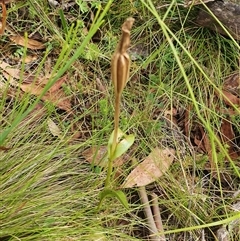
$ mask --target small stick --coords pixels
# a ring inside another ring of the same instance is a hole
[[[164,236],[164,231],[162,221],[159,207],[158,202],[158,196],[154,193],[150,196],[152,196],[152,204],[153,216],[158,232],[163,233],[160,236],[160,240],[162,241],[166,241],[165,234]]]
[[[145,187],[143,186],[144,187],[139,187],[139,193],[141,200],[141,201],[144,206],[144,210],[146,217],[148,225],[148,227],[150,235],[150,240],[153,241],[162,241],[158,235],[158,230],[155,223],[152,213],[148,198]]]
[[[150,235],[150,240],[153,241],[162,241],[160,237],[158,235],[158,230],[156,225],[155,222],[151,209],[148,198],[146,190],[144,186],[140,187],[139,186],[138,192],[140,197],[141,203],[142,203],[144,207],[144,211],[146,218]],[[132,160],[132,164],[135,165],[138,163],[136,159],[137,158],[133,158]]]

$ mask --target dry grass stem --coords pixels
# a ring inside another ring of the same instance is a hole
[[[139,194],[141,201],[144,206],[144,212],[146,216],[146,218],[148,225],[149,233],[149,237],[151,241],[164,241],[158,235],[158,230],[155,223],[149,202],[146,190],[144,186],[143,187],[139,187]]]

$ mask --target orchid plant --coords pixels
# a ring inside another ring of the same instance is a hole
[[[118,45],[114,54],[113,55],[111,63],[111,77],[113,84],[114,88],[115,100],[114,125],[114,129],[109,139],[108,146],[108,162],[107,175],[105,183],[105,188],[100,194],[100,198],[99,209],[103,200],[107,196],[115,196],[127,209],[128,205],[127,199],[124,193],[120,190],[113,190],[113,164],[115,160],[126,152],[130,148],[134,141],[134,134],[126,135],[119,129],[120,107],[122,93],[125,86],[129,78],[130,60],[127,50],[130,44],[130,31],[134,23],[134,19],[130,17],[126,19],[122,26],[122,34]]]

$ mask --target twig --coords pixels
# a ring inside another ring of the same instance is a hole
[[[166,241],[165,234],[164,236],[164,231],[162,221],[159,207],[158,202],[158,196],[154,193],[150,196],[152,196],[152,204],[153,216],[155,223],[156,226],[158,231],[160,232],[158,233],[163,233],[160,236],[160,240],[162,241]]]
[[[140,197],[141,203],[142,203],[144,207],[144,211],[148,225],[148,227],[150,234],[150,240],[153,241],[161,241],[163,240],[159,239],[158,232],[154,219],[152,213],[148,198],[146,190],[144,186],[140,186],[142,187],[139,187],[138,192]],[[137,162],[136,158],[132,158],[132,163],[133,165],[137,165],[138,162]]]
[[[158,232],[154,219],[152,213],[148,198],[145,187],[140,187],[139,189],[139,193],[141,200],[141,201],[144,206],[144,210],[146,217],[148,225],[148,227],[150,234],[150,240],[153,241],[160,241],[159,236],[157,236]]]

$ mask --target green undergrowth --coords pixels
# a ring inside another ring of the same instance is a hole
[[[237,114],[231,115],[218,110],[228,110],[221,96],[224,78],[239,71],[239,46],[235,41],[206,29],[193,25],[191,11],[183,7],[180,1],[156,1],[155,6],[149,1],[132,1],[124,0],[119,2],[101,1],[77,1],[78,5],[62,10],[50,7],[46,1],[30,1],[12,3],[8,8],[8,27],[0,40],[1,51],[0,60],[8,61],[6,56],[19,52],[22,58],[30,53],[38,55],[38,61],[27,70],[34,75],[40,76],[46,71],[49,60],[52,73],[45,92],[64,74],[68,74],[68,80],[61,86],[66,95],[71,98],[72,110],[69,114],[48,102],[41,102],[45,109],[33,112],[41,98],[21,93],[18,87],[0,88],[0,145],[10,149],[0,151],[0,240],[147,240],[147,226],[136,188],[125,190],[131,209],[126,209],[115,199],[106,199],[98,212],[99,194],[103,189],[107,170],[97,171],[84,159],[82,152],[92,146],[106,146],[113,127],[113,87],[110,80],[110,61],[120,35],[120,26],[129,15],[136,18],[132,32],[130,54],[133,58],[130,71],[130,80],[124,90],[121,109],[120,128],[125,132],[135,134],[135,143],[129,152],[130,158],[134,156],[141,162],[156,145],[162,148],[169,147],[176,149],[176,156],[174,162],[167,173],[153,184],[147,187],[147,193],[157,192],[164,228],[168,240],[198,240],[204,236],[207,241],[214,240],[218,228],[222,225],[227,225],[239,217],[239,213],[233,210],[232,205],[239,201],[239,196],[233,196],[239,189],[239,160],[232,160],[228,155],[228,146],[223,144],[220,137],[222,121],[226,119],[231,122],[235,135],[236,148],[239,152],[239,108],[232,106]],[[9,36],[25,32],[46,41],[47,51],[34,51],[10,44]],[[194,139],[199,133],[199,125],[209,137],[212,161],[217,167],[213,174],[209,166],[209,157],[204,151],[197,149]],[[61,132],[60,136],[53,136],[48,125],[49,117],[58,126]],[[184,110],[189,110],[189,138],[184,131]],[[131,160],[123,166],[121,181],[131,171]],[[178,113],[170,118],[167,114],[172,109]],[[229,240],[237,239],[233,229]],[[23,65],[18,68],[26,71]]]
[[[119,210],[119,204],[111,202],[111,209],[114,210],[114,215],[109,211],[102,211],[96,214],[96,208],[98,204],[98,193],[102,188],[104,180],[104,175],[93,173],[89,164],[83,161],[80,156],[81,151],[86,143],[75,145],[73,147],[66,145],[65,141],[53,140],[49,132],[41,130],[37,132],[36,128],[32,130],[35,134],[28,133],[30,140],[19,140],[19,138],[13,138],[12,141],[17,141],[18,145],[12,146],[12,150],[2,157],[1,171],[9,170],[1,175],[1,197],[5,197],[1,201],[2,206],[1,215],[1,237],[10,240],[15,240],[16,237],[22,240],[64,240],[68,239],[75,240],[96,240],[105,237],[110,239],[114,237],[124,238],[124,234],[121,234],[120,227],[117,236],[115,233],[118,229],[114,231],[102,224],[106,221],[109,222],[109,227],[119,220],[116,218],[128,212],[121,208]],[[129,223],[121,226],[131,231],[133,225],[129,218]],[[21,132],[15,132],[19,136],[24,136],[25,134]],[[103,209],[108,210],[108,205],[104,205]]]

